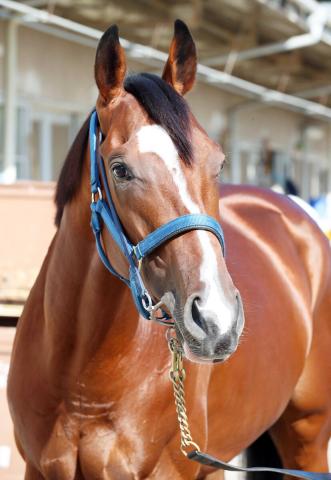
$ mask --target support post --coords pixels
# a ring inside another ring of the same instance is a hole
[[[51,181],[52,179],[53,168],[52,161],[52,127],[49,115],[46,115],[42,117],[40,124],[40,136],[39,153],[39,157],[41,173],[41,181]]]
[[[17,58],[17,30],[18,24],[14,19],[10,19],[7,23],[5,43],[4,82],[4,121],[4,158],[3,171],[1,175],[1,178],[4,183],[11,183],[15,181],[17,176],[16,157],[16,80],[17,76],[16,72]]]
[[[229,140],[229,150],[230,164],[231,170],[230,179],[231,183],[237,184],[241,182],[241,176],[240,153],[239,149],[238,126],[237,111],[234,107],[234,109],[230,110],[228,116]]]
[[[309,166],[308,144],[307,131],[308,125],[304,125],[301,132],[302,140],[303,153],[302,160],[302,178],[301,191],[301,195],[304,200],[308,201],[310,194],[311,173],[310,164]]]

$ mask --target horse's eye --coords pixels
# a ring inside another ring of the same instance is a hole
[[[114,176],[116,178],[120,180],[130,179],[132,176],[129,170],[124,164],[120,163],[117,163],[113,165],[111,169]]]

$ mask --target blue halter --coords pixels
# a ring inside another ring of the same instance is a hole
[[[190,230],[206,230],[213,233],[217,238],[221,246],[224,255],[225,246],[222,228],[214,218],[204,214],[192,214],[184,215],[172,220],[153,231],[136,245],[132,244],[125,234],[115,208],[107,180],[104,163],[98,151],[98,131],[99,123],[96,111],[90,117],[89,134],[91,177],[91,193],[92,197],[91,206],[91,225],[95,238],[98,253],[105,267],[114,275],[123,281],[131,290],[137,308],[140,314],[147,319],[153,318],[162,322],[171,318],[166,314],[160,319],[153,317],[152,314],[155,307],[149,294],[144,285],[140,272],[141,263],[144,258],[165,242]],[[101,235],[103,224],[125,256],[129,264],[129,279],[123,278],[112,266],[103,247]],[[106,200],[103,198],[99,170],[101,174],[103,188],[106,195]]]

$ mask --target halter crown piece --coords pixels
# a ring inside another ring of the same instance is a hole
[[[189,214],[178,217],[161,226],[149,234],[136,245],[132,244],[125,234],[113,202],[106,175],[105,166],[98,149],[101,136],[99,129],[99,123],[96,111],[90,116],[89,133],[91,180],[91,226],[95,237],[98,254],[106,268],[114,275],[123,281],[131,290],[135,304],[140,314],[147,319],[154,319],[162,323],[170,324],[168,315],[164,313],[163,317],[159,319],[152,315],[156,308],[143,282],[140,272],[140,265],[143,259],[161,245],[176,236],[192,230],[206,230],[213,233],[217,238],[221,246],[224,255],[225,247],[223,231],[218,222],[213,218],[204,214]],[[103,224],[129,262],[129,279],[123,278],[112,266],[103,247],[101,235]],[[105,200],[102,194],[102,186],[106,196]],[[102,183],[101,185],[99,172],[101,173]]]

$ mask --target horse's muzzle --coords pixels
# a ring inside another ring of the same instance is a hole
[[[233,301],[230,303],[204,303],[202,299],[197,295],[191,295],[185,305],[183,322],[178,322],[178,327],[180,331],[185,355],[188,359],[197,362],[218,362],[225,361],[234,353],[237,348],[244,324],[244,313],[240,294],[236,291]]]

